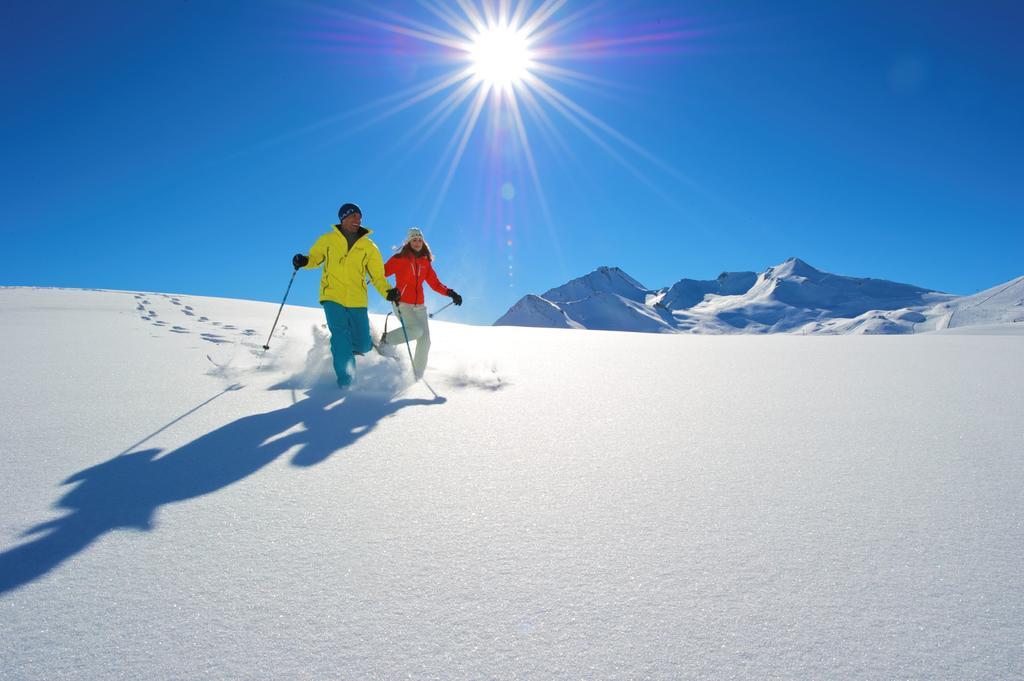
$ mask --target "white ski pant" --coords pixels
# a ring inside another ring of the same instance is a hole
[[[400,327],[389,331],[384,339],[385,343],[398,346],[406,343],[406,333],[410,342],[415,341],[416,345],[413,360],[413,367],[415,378],[421,378],[427,365],[429,351],[431,343],[429,331],[427,309],[425,305],[416,305],[399,302],[397,307],[405,327],[405,331]]]

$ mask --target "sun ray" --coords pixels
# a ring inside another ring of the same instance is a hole
[[[476,90],[476,84],[467,79],[457,89],[452,92],[426,117],[413,128],[408,131],[392,146],[392,150],[405,150],[403,156],[407,157],[420,148],[437,130],[462,104]],[[413,140],[418,134],[418,139],[410,145]],[[427,130],[423,131],[428,126]]]
[[[709,233],[707,228],[697,224],[688,218],[689,212],[676,198],[664,190],[639,168],[603,139],[587,125],[587,122],[548,93],[540,90],[539,94],[572,124],[589,138],[641,182],[668,204],[672,206],[694,227]]]
[[[592,114],[563,94],[541,80],[531,83],[541,89],[547,89],[551,96],[562,102],[596,127],[609,135],[638,155],[644,158],[719,209],[726,212],[737,220],[750,224],[756,222],[753,218],[744,214],[728,202],[713,193],[698,182],[680,171]],[[688,216],[689,212],[672,196],[664,191],[633,164],[629,162],[603,142],[588,134],[596,142],[653,191],[681,213]],[[702,225],[694,225],[703,231],[708,232]],[[578,121],[571,121],[575,126],[579,127]],[[543,112],[542,108],[538,106],[538,110]],[[566,112],[560,111],[564,117]]]
[[[363,15],[353,14],[337,9],[324,8],[324,13],[340,18],[381,29],[393,33],[408,36],[426,42],[458,50],[466,49],[466,41],[429,27],[415,28],[378,20]],[[418,24],[412,20],[398,15],[393,15],[409,23]],[[385,11],[377,10],[384,14],[389,14]]]
[[[475,128],[486,99],[490,92],[490,87],[484,87],[479,90],[477,97],[468,113],[471,114],[453,158],[429,218],[428,223],[432,224],[436,218],[461,160],[469,140]]]
[[[643,34],[611,39],[595,40],[560,46],[554,45],[545,48],[543,54],[546,58],[572,60],[605,59],[612,55],[626,56],[636,54],[646,54],[656,52],[657,45],[670,45],[677,51],[694,44],[692,39],[703,36],[705,32],[693,30],[694,31],[675,31]],[[631,48],[628,52],[618,48]]]
[[[642,171],[599,135],[587,123],[582,117],[551,95],[552,88],[548,87],[544,89],[538,89],[538,94],[543,98],[559,113],[576,128],[604,150],[608,154],[636,177],[652,188],[656,188],[654,184]]]
[[[342,112],[258,143],[238,153],[242,154],[260,151],[316,131],[387,104],[391,102],[408,98],[414,98],[418,101],[422,101],[421,93],[431,90],[436,94],[438,85],[448,83],[441,90],[458,82],[459,78],[453,77],[451,73],[446,73],[429,80],[403,90]]]
[[[539,122],[542,131],[546,133],[547,137],[555,143],[551,146],[557,146],[562,153],[555,156],[559,158],[575,158],[576,154],[563,135],[537,100],[529,88],[521,88],[518,94],[526,104],[529,111]]]
[[[476,33],[480,33],[488,27],[484,17],[481,15],[473,4],[467,0],[456,0],[456,2],[466,15],[467,18],[473,26]]]
[[[524,34],[529,37],[536,31],[556,12],[568,1],[566,0],[546,0],[530,18],[525,21],[520,28]]]
[[[446,22],[450,27],[462,35],[465,39],[470,40],[475,32],[472,25],[464,21],[449,9],[446,5],[436,4],[428,0],[417,0],[419,4],[439,18]]]
[[[402,165],[417,152],[450,117],[477,88],[476,84],[467,79],[433,108],[429,114],[414,127],[408,130],[385,151],[376,158],[377,166],[386,163],[386,168],[394,168]],[[423,187],[428,188],[436,177],[436,171]],[[423,128],[430,125],[424,132]],[[422,197],[418,203],[422,204]]]
[[[480,87],[475,87],[476,97],[474,101],[464,113],[456,128],[455,132],[438,158],[438,162],[434,165],[430,176],[424,184],[416,205],[422,205],[426,196],[433,188],[436,181],[448,158],[451,157],[451,168],[456,168],[461,157],[461,152],[457,151],[457,147],[462,139],[468,139],[467,133],[472,131],[487,96],[487,91]],[[442,194],[440,193],[431,218],[428,222],[432,222],[447,190],[447,186]]]
[[[499,0],[498,20],[499,24],[508,25],[509,21],[510,5],[511,0]]]
[[[598,193],[602,190],[593,184],[587,168],[579,159],[578,155],[552,120],[547,111],[528,88],[522,88],[518,94],[521,98],[541,134],[550,148],[557,151],[552,155],[564,172],[564,178],[570,182],[580,194],[591,193]],[[587,188],[581,188],[581,182],[586,183]]]
[[[554,222],[530,144],[528,134],[524,125],[514,90],[509,97],[508,103],[519,139],[538,198],[549,234],[556,251],[556,255],[564,271],[564,263],[562,259],[561,246],[554,227]]]
[[[481,10],[486,26],[495,26],[498,22],[496,14],[491,5],[487,0],[482,0],[480,4],[481,6]]]
[[[576,23],[585,16],[604,3],[604,0],[595,0],[595,2],[574,12],[568,16],[556,22],[551,23],[546,26],[541,26],[530,36],[533,41],[540,43],[550,39],[566,28]]]
[[[422,186],[415,203],[417,213],[424,205],[428,196],[433,190],[440,174],[448,158],[453,155],[457,144],[472,115],[472,104],[463,114],[456,126],[455,132],[448,141],[444,149],[437,157],[429,176]],[[479,88],[474,87],[473,92],[479,97]]]
[[[637,143],[615,129],[564,95],[542,81],[533,84],[542,92],[546,92],[598,128],[605,132],[636,153],[688,186],[693,187],[697,186],[693,180]]]
[[[600,86],[607,89],[620,89],[624,86],[618,82],[596,76],[577,70],[561,67],[551,64],[535,62],[530,70],[536,74],[545,73],[557,78],[576,83],[586,83]]]
[[[527,12],[531,3],[531,0],[519,0],[516,5],[514,12],[509,21],[509,25],[516,26],[522,26]]]
[[[406,27],[446,39],[457,39],[459,38],[448,33],[441,28],[436,27],[400,13],[382,8],[378,3],[364,3],[378,14]],[[428,0],[417,0],[422,4]],[[451,26],[458,32],[457,26]],[[464,36],[468,38],[470,34],[468,33]]]
[[[466,69],[447,78],[440,83],[419,93],[415,96],[403,101],[389,109],[374,116],[347,130],[346,135],[358,132],[389,118],[455,85],[468,79],[471,75],[471,69]]]
[[[537,93],[556,111],[562,115],[565,119],[621,164],[646,182],[650,182],[643,173],[605,140],[600,137],[586,122],[583,118],[575,113],[561,102],[549,93],[552,89],[548,87],[547,89],[538,89]],[[536,83],[530,87],[536,87]]]

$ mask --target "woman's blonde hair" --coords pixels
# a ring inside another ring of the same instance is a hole
[[[408,242],[404,244],[402,248],[398,251],[397,255],[403,257],[427,257],[432,263],[433,256],[427,243],[424,241],[421,250],[418,252],[414,250]]]

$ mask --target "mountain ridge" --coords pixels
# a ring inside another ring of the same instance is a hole
[[[846,276],[823,271],[795,256],[758,273],[749,271],[725,271],[712,281],[684,278],[667,287],[652,290],[617,267],[604,266],[537,296],[532,294],[520,300],[493,324],[524,326],[669,333],[733,334],[738,333],[862,334],[903,334],[924,332],[971,325],[1024,322],[1024,277],[1019,277],[971,296],[958,296],[918,286],[881,279]]]

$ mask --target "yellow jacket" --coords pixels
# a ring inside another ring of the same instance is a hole
[[[331,301],[347,307],[367,307],[368,303],[366,274],[383,298],[390,287],[385,277],[382,257],[378,248],[369,238],[370,230],[360,227],[357,239],[350,250],[346,238],[335,224],[330,231],[320,236],[309,251],[309,261],[304,269],[311,269],[323,266],[320,293],[320,302]]]

